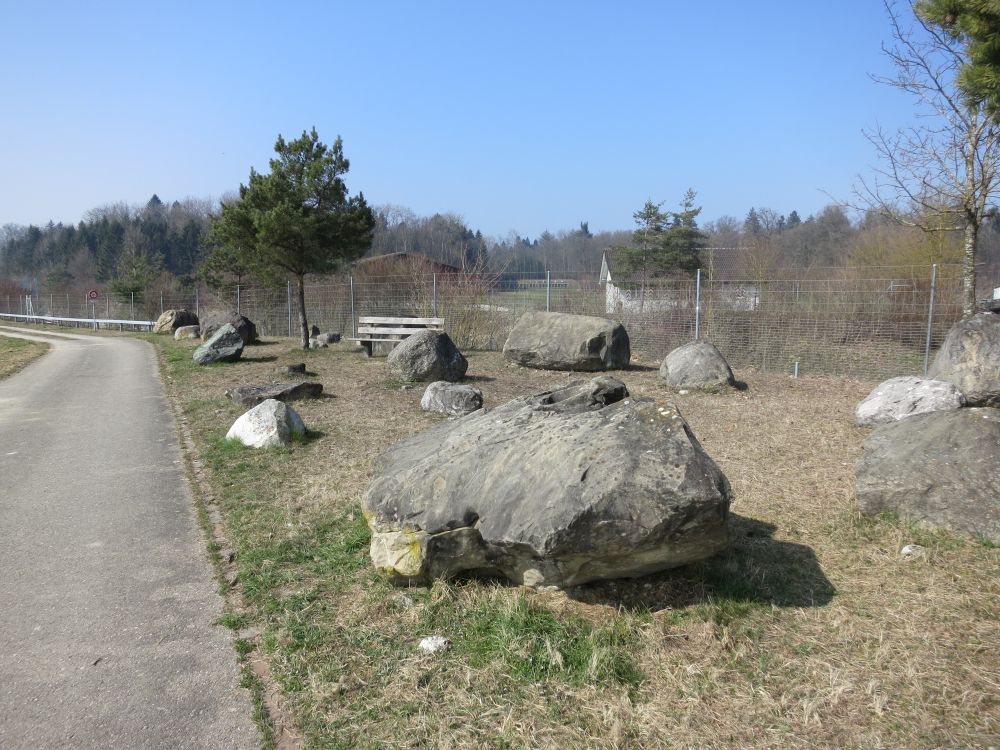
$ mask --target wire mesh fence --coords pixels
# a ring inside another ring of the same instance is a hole
[[[936,267],[880,267],[792,270],[757,279],[719,278],[707,273],[690,278],[616,284],[611,277],[600,280],[592,276],[445,273],[346,277],[305,286],[308,323],[352,337],[359,315],[444,317],[446,330],[460,348],[467,350],[499,350],[519,316],[532,309],[609,317],[622,321],[629,333],[635,358],[655,363],[674,348],[697,338],[715,343],[735,368],[877,378],[920,373],[952,324],[961,317],[961,268],[945,265]],[[100,294],[94,301],[81,294],[58,293],[0,299],[6,313],[22,313],[30,303],[32,315],[153,320],[165,309],[187,308],[199,314],[236,311],[254,321],[262,337],[298,336],[298,315],[294,289],[289,285],[276,288],[231,287],[217,290],[199,289],[183,294],[129,295]]]

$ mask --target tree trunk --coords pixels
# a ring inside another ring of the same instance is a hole
[[[976,249],[979,227],[976,222],[967,220],[964,231],[962,272],[963,278],[963,319],[973,316],[976,311],[976,271],[975,267]]]
[[[298,305],[298,314],[300,326],[301,338],[301,346],[304,350],[309,348],[309,329],[307,323],[304,288],[304,275],[296,275],[295,280]]]

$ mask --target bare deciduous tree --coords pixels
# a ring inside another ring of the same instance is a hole
[[[960,231],[963,235],[963,315],[975,314],[976,253],[980,231],[998,191],[998,150],[1000,146],[1000,127],[987,114],[982,102],[971,102],[958,88],[957,77],[967,59],[966,43],[913,13],[915,27],[906,26],[892,3],[886,2],[894,43],[882,47],[896,70],[892,76],[873,76],[873,80],[914,96],[921,107],[919,124],[890,133],[880,128],[864,133],[875,148],[883,166],[875,170],[874,178],[862,179],[855,192],[865,207],[873,208],[901,223],[928,231]]]

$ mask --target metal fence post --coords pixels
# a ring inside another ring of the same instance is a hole
[[[237,315],[241,315],[241,289],[239,284],[237,284],[236,289],[236,311]]]
[[[164,311],[163,297],[163,293],[161,289],[160,294],[160,314],[162,315]]]
[[[355,293],[353,275],[350,278],[350,303],[352,326],[353,336],[357,338],[357,326],[355,312]]]
[[[110,319],[110,296],[106,294],[105,296],[106,298],[106,318]]]
[[[134,292],[130,292],[130,319],[133,320],[135,319],[135,315],[134,306],[135,302],[134,298],[135,294]]]
[[[699,268],[696,273],[696,286],[695,309],[695,341],[700,340],[700,315],[701,293],[701,269]]]
[[[437,318],[437,311],[438,307],[437,300],[437,294],[436,273],[432,273],[432,316]]]
[[[931,282],[925,345],[923,376],[927,376],[929,364],[929,355],[932,339],[932,332],[936,286],[936,281],[938,265],[933,263]]]
[[[195,308],[196,308],[195,312],[196,316],[200,318],[200,291],[198,287],[196,287],[195,292]]]
[[[291,338],[292,334],[292,322],[291,299],[290,281],[286,281],[286,291],[287,313],[287,325],[288,337]]]
[[[551,302],[551,272],[546,270],[546,312],[550,312]]]

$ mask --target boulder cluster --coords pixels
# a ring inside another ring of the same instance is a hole
[[[450,416],[436,426],[391,447],[377,458],[374,476],[362,502],[372,533],[370,554],[377,569],[400,583],[463,575],[501,576],[528,586],[570,586],[601,579],[638,576],[707,558],[728,546],[729,482],[701,446],[674,404],[630,397],[626,384],[606,374],[486,409],[480,389],[456,382],[466,374],[467,362],[444,332],[422,330],[399,343],[388,356],[387,367],[394,377],[408,381],[432,381],[421,396],[421,408]],[[503,358],[512,364],[539,369],[594,373],[629,368],[631,354],[628,333],[620,323],[598,317],[530,311],[518,319],[503,348]],[[687,348],[699,361],[690,366],[683,351],[663,366],[683,385],[711,386],[733,383],[732,373],[715,346],[701,344]]]
[[[882,382],[858,406],[855,419],[859,425],[876,427],[866,442],[856,469],[858,505],[864,514],[892,512],[909,521],[961,531],[1000,544],[1000,321],[1000,315],[986,313],[961,321],[950,330],[929,371],[929,378],[899,377]]]

